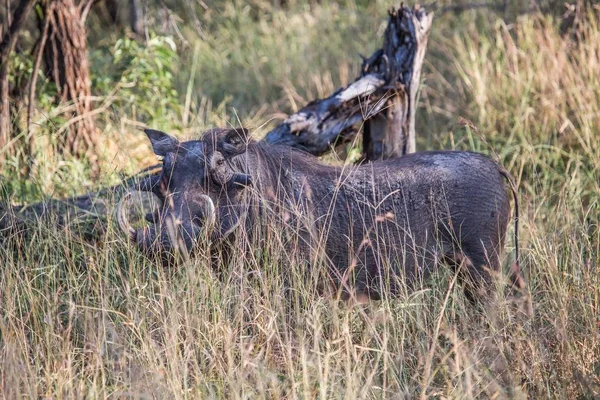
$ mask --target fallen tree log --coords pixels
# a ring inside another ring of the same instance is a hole
[[[160,165],[155,165],[140,172],[117,185],[66,199],[49,199],[45,201],[26,205],[13,206],[0,204],[0,239],[4,236],[27,233],[31,226],[43,223],[66,228],[88,240],[92,240],[100,238],[106,230],[108,215],[114,215],[115,205],[125,192],[138,189],[147,182],[147,178],[157,175],[160,170]],[[153,200],[149,194],[143,201],[143,209],[151,209]]]
[[[403,6],[398,9],[391,8],[382,48],[374,52],[372,56],[364,59],[359,77],[347,87],[339,89],[329,97],[313,101],[296,113],[290,116],[266,135],[264,141],[271,144],[281,144],[303,149],[317,156],[325,154],[341,144],[354,140],[363,126],[363,160],[368,161],[399,156],[415,151],[415,114],[421,69],[433,16],[418,6],[412,9]],[[144,179],[156,172],[144,171],[119,185],[83,195],[61,200],[54,199],[25,206],[0,206],[0,238],[5,233],[26,231],[28,224],[42,220],[51,220],[60,226],[70,227],[89,238],[99,235],[105,230],[107,217],[114,213],[114,207],[121,194],[143,183]]]

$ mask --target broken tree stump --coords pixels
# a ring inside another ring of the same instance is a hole
[[[315,155],[323,155],[338,145],[353,140],[364,121],[365,127],[363,141],[363,156],[365,160],[373,160],[398,156],[415,151],[415,113],[422,65],[433,18],[433,13],[428,13],[422,8],[416,5],[412,10],[403,6],[398,9],[392,8],[389,12],[388,25],[385,32],[383,47],[374,52],[372,56],[364,60],[360,76],[349,87],[339,89],[329,97],[313,101],[269,132],[264,139],[267,143],[288,145],[302,149]]]
[[[416,151],[415,119],[421,72],[432,22],[433,14],[428,14],[421,8],[417,6],[412,11],[405,7],[398,10],[392,9],[389,14],[389,22],[384,38],[383,53],[378,61],[373,67],[367,65],[363,67],[363,71],[380,71],[395,88],[389,90],[390,96],[384,111],[372,117],[365,122],[363,133],[363,158],[369,161],[397,157]]]

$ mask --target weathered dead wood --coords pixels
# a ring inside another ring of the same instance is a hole
[[[407,7],[390,10],[388,26],[385,33],[383,48],[378,50],[370,57],[364,60],[361,75],[348,87],[340,89],[327,98],[314,101],[286,120],[266,135],[265,142],[283,144],[301,148],[315,155],[323,155],[339,144],[352,140],[358,132],[361,123],[366,121],[369,126],[368,133],[365,139],[365,159],[370,160],[401,155],[415,150],[415,130],[414,121],[418,88],[422,64],[433,17],[432,13],[427,14],[425,10],[417,6],[412,10]]]
[[[393,80],[395,87],[384,111],[369,119],[365,124],[363,139],[363,158],[369,161],[397,157],[416,151],[416,138],[415,125],[416,111],[421,72],[432,22],[433,14],[428,14],[422,9],[417,7],[412,10],[404,7],[398,10],[391,9],[388,27],[385,32],[382,59],[383,67],[387,69],[386,74],[388,80]]]
[[[132,177],[125,180],[120,184],[85,194],[65,199],[50,199],[42,202],[26,205],[12,206],[0,203],[0,238],[27,233],[39,223],[52,223],[55,227],[68,228],[73,232],[80,234],[89,240],[98,239],[107,228],[107,217],[114,214],[115,205],[124,193],[131,190],[139,190],[148,183],[148,179],[157,175],[156,170],[160,168],[160,164],[146,169]],[[152,198],[149,192],[147,198],[143,199],[143,208],[151,209]]]

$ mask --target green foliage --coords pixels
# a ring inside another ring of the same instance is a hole
[[[22,52],[12,52],[9,58],[9,85],[13,88],[19,88],[18,91],[22,101],[27,94],[26,90],[30,81],[33,70],[34,56],[30,54]],[[48,112],[54,107],[53,100],[58,95],[56,85],[45,76],[44,70],[41,68],[37,71],[38,77],[38,86],[36,94],[36,104],[38,109],[42,109]]]
[[[23,86],[23,81],[27,82],[27,80],[31,74],[33,67],[33,60],[31,56],[26,54],[14,52],[9,55],[9,67],[10,71],[9,78],[9,83],[14,86]]]
[[[111,50],[112,64],[104,67],[110,71],[107,75],[94,74],[94,85],[101,93],[114,95],[113,109],[118,109],[120,115],[134,114],[138,119],[147,123],[163,123],[170,118],[178,111],[178,104],[179,96],[174,87],[174,72],[179,67],[180,63],[175,42],[171,37],[151,35],[150,39],[142,43],[126,37],[118,39]],[[101,51],[94,57],[101,57],[105,55]]]

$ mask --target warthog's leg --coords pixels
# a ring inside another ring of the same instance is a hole
[[[490,263],[492,267],[491,269],[483,259],[478,259],[479,264],[475,264],[470,257],[465,256],[462,252],[455,254],[448,254],[444,256],[443,261],[452,267],[458,275],[459,279],[464,284],[464,291],[465,295],[472,304],[479,303],[486,305],[494,304],[496,292],[492,286],[494,282],[494,273],[499,272],[500,264],[498,255]],[[508,283],[510,293],[509,300],[515,304],[519,312],[528,317],[533,316],[533,308],[531,295],[528,291],[526,284],[519,267],[518,263],[513,263],[509,272]]]
[[[461,252],[453,252],[444,256],[443,261],[454,269],[458,276],[459,281],[463,284],[465,296],[472,303],[476,303],[479,301],[491,299],[493,292],[491,286],[493,282],[492,277],[492,271],[497,270],[496,263],[499,263],[499,260],[492,260],[488,264],[475,256],[475,261],[470,257]],[[489,264],[494,264],[490,269]]]
[[[529,318],[533,316],[533,308],[532,297],[529,292],[519,264],[516,262],[511,265],[509,273],[509,283],[511,286],[511,300],[515,303],[522,314]]]

